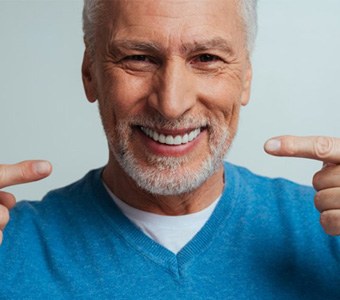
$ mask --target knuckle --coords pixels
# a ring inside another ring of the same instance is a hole
[[[330,235],[340,235],[340,213],[335,213],[328,211],[324,211],[326,212],[321,213],[320,218],[320,222],[325,232]]]
[[[21,180],[25,180],[25,179],[29,178],[29,171],[26,166],[23,166],[19,168],[19,176]]]
[[[2,229],[6,226],[8,222],[10,217],[9,214],[9,210],[5,207],[1,205],[0,206],[0,228]]]
[[[323,201],[323,196],[321,192],[317,192],[314,198],[314,203],[315,207],[319,210],[318,211],[322,212],[323,208],[322,201],[323,203],[322,199]]]
[[[330,224],[331,220],[330,222],[330,215],[327,211],[322,213],[321,212],[320,218],[320,222],[323,228],[326,230],[326,229]]]
[[[316,173],[315,173],[312,180],[312,183],[315,189],[318,190],[320,189],[320,184],[322,177],[322,172],[320,171]]]
[[[322,158],[326,158],[333,152],[335,143],[333,138],[329,137],[317,137],[316,141],[314,144],[314,150],[317,157]]]

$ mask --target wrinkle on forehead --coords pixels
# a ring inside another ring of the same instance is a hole
[[[124,46],[128,46],[131,49],[140,50],[149,49],[153,52],[158,52],[167,46],[167,50],[174,49],[180,54],[196,52],[212,49],[217,49],[229,53],[234,52],[240,41],[245,40],[243,30],[239,30],[239,18],[235,14],[236,0],[191,0],[187,1],[167,0],[115,0],[113,1],[106,1],[107,5],[107,9],[103,18],[105,18],[105,24],[101,29],[102,41],[109,47],[119,44],[123,39],[127,40]]]
[[[189,0],[185,1],[177,0],[113,0],[111,1],[103,0],[107,7],[105,15],[112,21],[122,18],[131,22],[131,25],[138,25],[133,22],[140,16],[149,16],[157,18],[158,17],[178,20],[180,18],[185,19],[195,16],[200,17],[204,15],[210,19],[215,20],[221,18],[225,19],[231,16],[235,16],[237,5],[236,0]]]
[[[146,15],[151,15],[159,17],[171,18],[176,19],[188,17],[200,13],[200,6],[204,5],[208,7],[215,6],[221,6],[227,0],[185,0],[187,1],[179,0],[116,0],[112,1],[115,5],[117,10],[122,8],[127,10],[133,7],[133,11],[137,9],[141,12]]]
[[[185,55],[196,52],[201,52],[213,49],[232,54],[233,50],[228,41],[220,37],[214,37],[210,39],[194,40],[191,42],[185,42],[181,44],[179,50],[180,54]],[[112,52],[119,52],[123,50],[129,50],[144,51],[154,53],[166,52],[167,50],[164,46],[156,42],[150,40],[146,41],[135,39],[125,39],[121,40],[113,40],[110,47]]]

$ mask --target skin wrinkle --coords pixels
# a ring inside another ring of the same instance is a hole
[[[112,40],[109,52],[113,57],[117,57],[118,56],[120,58],[125,56],[126,51],[130,50],[140,51],[145,53],[146,52],[154,54],[161,53],[162,51],[161,47],[155,43],[151,41],[146,41],[130,40]]]
[[[220,2],[221,10],[211,5],[211,1],[185,1],[186,7],[172,6],[176,2],[157,1],[157,7],[143,15],[145,9],[134,5],[135,1],[131,0],[128,7],[116,7],[109,16],[105,28],[97,39],[97,49],[94,62],[89,68],[92,72],[88,79],[84,78],[90,100],[92,94],[97,94],[102,121],[109,144],[110,154],[109,162],[103,173],[104,181],[119,198],[137,208],[161,214],[175,215],[196,212],[208,206],[222,191],[224,184],[222,162],[236,131],[240,105],[246,105],[249,96],[250,66],[247,52],[243,47],[241,40],[234,37],[244,33],[234,26],[237,21],[231,11],[234,6],[233,2]],[[168,129],[207,126],[196,146],[186,154],[178,157],[162,156],[155,154],[143,144],[137,125],[145,125],[150,128]],[[149,60],[135,61],[129,58],[118,64],[112,52],[112,43],[123,40],[134,41],[131,49],[119,49],[123,55],[136,55],[156,56],[157,64]],[[159,11],[169,15],[177,10],[186,10],[186,15],[194,16],[178,20],[157,17]],[[217,59],[202,61],[195,57],[202,54],[217,55],[223,59]],[[225,62],[227,56],[233,63]],[[162,10],[171,7],[171,11]],[[129,26],[133,23],[141,26]],[[218,17],[211,20],[211,15]]]
[[[84,37],[85,43],[89,48],[92,55],[94,52],[96,36],[98,36],[98,29],[101,30],[103,26],[110,16],[110,9],[116,9],[113,7],[107,8],[108,1],[96,0],[96,10],[90,7],[92,0],[86,0],[85,3],[84,16]],[[239,30],[243,31],[243,35],[245,38],[244,45],[249,53],[251,54],[257,29],[256,14],[255,8],[257,0],[251,0],[248,4],[247,0],[238,1],[237,7],[237,11],[235,19],[234,26],[237,26]],[[145,7],[149,2],[149,7],[146,8],[146,13],[157,5],[158,5],[158,2],[142,1],[142,5]],[[206,14],[215,19],[216,14],[210,14],[206,10]],[[126,7],[130,2],[121,2]],[[185,2],[177,2],[177,4],[182,4]],[[188,12],[185,9],[186,15]],[[117,11],[118,7],[116,7]]]
[[[199,52],[209,51],[215,49],[229,54],[234,55],[234,52],[229,44],[229,42],[219,37],[209,39],[205,40],[195,40],[189,43],[182,43],[180,49],[180,53],[183,57],[187,56],[192,53]],[[151,40],[146,41],[140,40],[118,40],[113,38],[111,41],[111,46],[108,46],[109,50],[108,53],[113,53],[117,52],[122,56],[124,52],[119,49],[143,51],[154,53],[168,52],[166,49]]]
[[[111,40],[107,40],[112,44],[113,40],[117,39],[117,38],[116,34],[118,33],[114,30],[115,24],[116,21],[117,23],[117,18],[111,18],[107,13],[106,15],[107,21],[111,26],[101,26],[101,29],[105,28],[106,30],[110,29],[108,34],[111,38]],[[236,14],[232,23],[233,26],[238,27],[238,30],[243,31],[243,20],[239,17]],[[184,15],[180,17],[177,18],[180,18],[185,19],[189,17],[188,11],[185,11]],[[130,22],[128,26],[131,27],[142,27],[137,23],[135,24]],[[154,6],[158,6],[153,2],[149,4],[150,11],[151,10],[153,10]],[[213,14],[211,14],[207,13],[205,14],[214,18],[217,16]],[[129,6],[129,3],[123,3],[120,7]],[[146,1],[142,1],[144,7],[148,7],[147,6]],[[186,1],[182,2],[176,3],[173,3],[179,5],[182,3],[185,3]],[[148,40],[152,40],[152,36],[148,36]],[[151,14],[147,14],[147,16],[151,16],[153,17],[155,16]],[[168,45],[172,45],[171,41],[168,41]],[[144,11],[148,12],[149,10],[149,9],[145,8]],[[119,1],[117,1],[117,4],[122,3]],[[200,26],[204,26],[204,24],[200,24]],[[124,39],[120,40],[124,40],[126,36],[124,34]],[[232,37],[228,36],[228,40]],[[125,17],[120,15],[122,15],[123,14],[118,14],[122,17]],[[105,30],[101,30],[103,33]],[[244,33],[242,36],[245,37]],[[161,24],[164,22],[160,22]],[[226,43],[227,45],[230,43]],[[118,10],[118,8],[115,9]],[[134,21],[133,18],[132,21]],[[167,17],[169,16],[164,16]]]

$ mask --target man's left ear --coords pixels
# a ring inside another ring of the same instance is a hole
[[[245,71],[243,83],[243,88],[241,98],[241,104],[244,106],[248,104],[250,97],[251,86],[252,76],[252,66],[250,62],[249,62],[246,70]]]
[[[93,72],[93,68],[92,61],[88,52],[88,50],[85,50],[83,59],[82,68],[82,76],[83,84],[86,96],[89,102],[94,103],[97,99],[97,91],[96,84]]]

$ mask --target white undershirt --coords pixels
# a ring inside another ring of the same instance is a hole
[[[115,196],[104,183],[105,187],[115,203],[121,210],[126,217],[138,227],[140,228],[143,233],[172,252],[176,254],[189,242],[204,225],[211,215],[220,199],[220,197],[206,208],[198,212],[190,214],[177,216],[166,216],[152,213],[137,209],[127,204]]]

